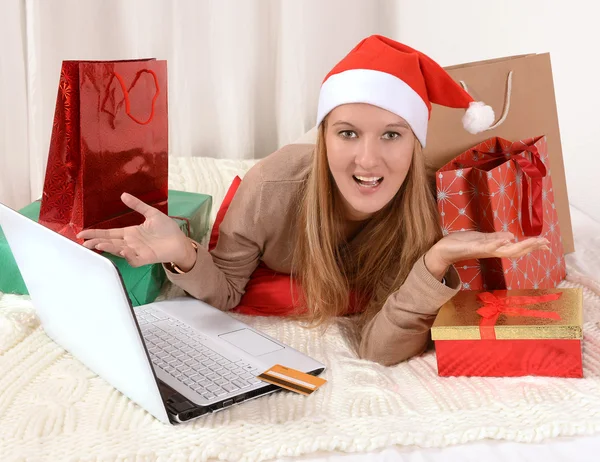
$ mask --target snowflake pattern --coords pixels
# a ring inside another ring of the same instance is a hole
[[[545,137],[529,139],[513,143],[499,138],[491,138],[454,159],[461,168],[454,171],[451,163],[439,170],[437,177],[438,204],[444,235],[459,231],[476,229],[483,232],[504,231],[513,232],[517,242],[526,238],[521,227],[522,214],[521,207],[524,181],[523,172],[511,158],[516,155],[530,160],[536,148],[543,163],[548,166],[547,144]],[[494,261],[483,266],[475,260],[456,265],[465,290],[525,288],[554,288],[565,276],[565,263],[551,179],[548,175],[542,180],[543,213],[544,223],[541,235],[550,241],[550,251],[536,251],[518,259],[489,259]],[[469,167],[469,162],[495,160],[499,154],[502,160],[494,162],[494,167]]]

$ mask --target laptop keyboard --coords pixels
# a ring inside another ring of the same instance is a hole
[[[242,391],[262,382],[255,377],[262,372],[242,360],[232,361],[224,357],[203,343],[194,329],[187,325],[156,310],[136,309],[136,316],[144,337],[152,362],[203,397],[209,400],[224,396],[233,392]],[[151,323],[165,320],[158,325]]]

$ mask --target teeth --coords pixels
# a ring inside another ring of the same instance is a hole
[[[381,177],[364,177],[355,175],[355,179],[356,178],[361,181],[368,182],[373,182],[378,181],[383,178]]]

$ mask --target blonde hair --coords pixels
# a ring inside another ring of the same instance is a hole
[[[362,232],[367,233],[357,253],[349,254],[345,245],[343,208],[335,191],[336,186],[328,165],[325,137],[326,120],[319,127],[317,142],[312,160],[312,166],[300,198],[297,228],[297,240],[294,252],[292,274],[302,289],[301,294],[302,299],[297,307],[305,310],[300,316],[312,326],[325,325],[337,317],[346,314],[350,298],[350,290],[355,292],[363,310],[357,321],[357,327],[362,327],[380,310],[388,297],[402,285],[416,261],[436,242],[442,237],[436,204],[420,143],[416,139],[411,164],[404,182],[394,198],[381,210],[376,213]]]

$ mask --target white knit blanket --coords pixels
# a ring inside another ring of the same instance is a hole
[[[0,452],[2,461],[25,460],[206,460],[210,459],[254,461],[324,451],[364,452],[396,444],[438,447],[486,438],[533,442],[556,436],[600,433],[600,327],[590,320],[584,324],[584,379],[522,378],[438,378],[436,371],[435,354],[431,352],[394,367],[387,368],[355,358],[335,326],[323,336],[285,320],[236,316],[257,328],[327,364],[326,385],[309,397],[283,392],[245,403],[190,423],[174,427],[162,424],[118,392],[47,337],[39,326],[32,304],[24,297],[4,295],[0,300],[0,392]],[[597,317],[600,312],[600,297],[585,289],[585,310]]]
[[[28,298],[0,294],[0,461],[133,460],[207,460],[211,459],[253,461],[309,454],[321,451],[364,452],[394,445],[441,447],[487,438],[525,442],[537,442],[558,436],[600,433],[600,295],[600,285],[582,272],[582,261],[568,257],[569,280],[563,287],[584,287],[584,379],[535,378],[441,378],[437,376],[434,351],[390,368],[355,358],[336,325],[324,335],[282,319],[236,316],[251,325],[325,363],[327,384],[309,397],[286,392],[277,393],[233,407],[181,426],[168,426],[160,423],[89,370],[45,335]],[[600,268],[600,250],[594,245],[589,251]],[[215,199],[219,203],[227,181],[222,181]]]

